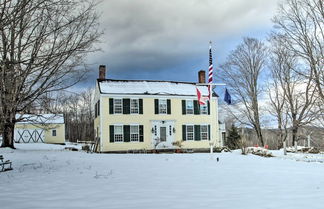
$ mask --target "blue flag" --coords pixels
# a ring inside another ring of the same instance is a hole
[[[232,103],[231,97],[227,89],[227,87],[225,91],[224,101],[229,105]]]

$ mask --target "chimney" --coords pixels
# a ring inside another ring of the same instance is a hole
[[[104,65],[100,65],[99,68],[99,80],[105,80],[106,78],[106,66]]]
[[[206,83],[206,72],[204,70],[200,70],[198,73],[198,82],[201,83]]]

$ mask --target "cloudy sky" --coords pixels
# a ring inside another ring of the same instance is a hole
[[[222,80],[217,77],[217,66],[225,61],[226,57],[245,36],[255,37],[263,40],[270,31],[272,27],[271,19],[276,11],[278,0],[150,0],[103,0],[97,10],[102,14],[100,21],[104,34],[99,45],[102,51],[89,55],[88,60],[92,70],[86,81],[82,85],[93,86],[98,75],[98,65],[103,64],[108,68],[107,77],[115,79],[142,79],[188,81],[196,82],[198,69],[208,69],[208,53],[209,41],[213,41],[213,60],[215,68],[215,80]]]

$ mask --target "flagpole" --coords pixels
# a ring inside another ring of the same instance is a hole
[[[210,102],[210,106],[212,106],[213,91],[212,86],[213,77],[213,73],[214,72],[209,72],[213,70],[212,59],[212,43],[210,40],[209,45],[210,43],[209,50],[209,63],[208,82],[209,98]],[[215,145],[216,140],[215,138],[214,143],[210,142],[210,151],[211,157],[212,159],[213,152],[213,148]],[[213,132],[214,131],[210,130],[210,134],[211,134],[210,138],[213,139]],[[210,107],[210,114],[213,115],[213,108]],[[215,123],[216,127],[217,127],[217,124],[216,124]],[[211,73],[211,75],[209,74]],[[212,127],[211,125],[210,127]],[[217,120],[216,122],[217,123]]]

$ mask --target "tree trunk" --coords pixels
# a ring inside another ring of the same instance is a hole
[[[6,110],[2,112],[3,121],[2,128],[3,138],[2,142],[1,147],[9,147],[15,149],[14,144],[14,128],[16,121],[16,114],[15,110],[10,109],[12,110],[4,109]]]
[[[287,140],[283,141],[283,147],[284,155],[287,155],[286,145],[286,141]]]
[[[14,129],[15,123],[6,123],[4,124],[3,125],[3,138],[1,147],[9,147],[15,149],[14,144]]]
[[[264,144],[262,132],[260,126],[261,125],[257,125],[255,128],[255,129],[257,136],[258,141],[260,142],[262,147],[264,147]]]
[[[293,127],[292,130],[292,145],[295,146],[295,144],[297,141],[297,136],[298,128],[297,127]]]

